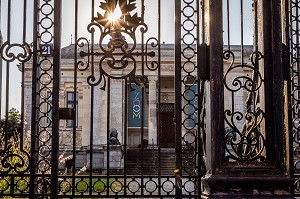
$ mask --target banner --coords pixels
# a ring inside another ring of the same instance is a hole
[[[143,98],[142,92],[142,88],[139,86],[135,84],[131,84],[131,87],[135,90],[130,90],[130,95],[129,115],[129,127],[141,127],[142,111],[143,106],[142,105],[142,96]],[[144,104],[146,104],[145,102],[145,98],[144,100]],[[146,109],[146,106],[144,106],[144,109]],[[146,126],[146,123],[144,123],[144,126]],[[144,115],[144,120],[145,118],[145,114]],[[145,111],[143,112],[145,113]]]

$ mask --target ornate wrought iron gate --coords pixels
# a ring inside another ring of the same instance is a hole
[[[161,39],[164,16],[162,8],[165,3],[158,1],[113,0],[107,1],[79,1],[40,0],[30,1],[25,0],[21,2],[8,1],[2,2],[2,14],[7,21],[1,53],[7,77],[6,86],[6,116],[10,114],[8,109],[11,98],[9,94],[10,65],[20,62],[19,69],[22,73],[21,129],[11,132],[6,128],[2,129],[3,141],[1,156],[0,196],[51,197],[70,197],[141,198],[187,197],[192,198],[201,196],[200,179],[204,173],[202,144],[200,134],[201,130],[199,105],[203,100],[197,100],[201,92],[200,81],[197,77],[198,65],[197,55],[200,39],[196,39],[200,35],[202,11],[199,0],[172,2],[176,16],[175,26],[176,30],[175,40],[165,45]],[[175,104],[176,125],[169,145],[161,146],[160,122],[162,103]],[[22,13],[22,41],[16,40],[11,27],[18,24],[13,16]],[[65,42],[64,31],[71,29],[71,45],[61,48]],[[9,125],[10,120],[6,117],[5,126]],[[111,13],[120,14],[114,17]],[[174,57],[178,57],[175,64]]]
[[[284,115],[281,54],[280,8],[280,0],[260,1],[256,0],[250,1],[240,0],[237,7],[231,0],[184,0],[180,1],[150,0],[3,0],[0,4],[2,39],[1,37],[0,95],[1,101],[0,114],[6,116],[1,122],[0,175],[0,196],[55,198],[197,198],[217,194],[214,190],[235,194],[274,194],[273,188],[288,192],[293,171],[289,164],[293,157],[285,149],[297,145],[298,83],[296,65],[292,64],[292,91],[294,145],[283,134]],[[290,5],[290,32],[286,36],[292,50],[291,63],[298,63],[298,19],[298,1],[288,0],[281,5]],[[174,112],[172,135],[167,137],[162,130],[162,113]],[[15,81],[21,80],[20,117],[15,109],[11,109],[15,95]],[[294,151],[295,175],[298,169],[297,147]],[[20,77],[10,70],[17,65]],[[254,184],[258,179],[266,190],[260,190],[260,185]],[[168,21],[167,15],[175,15],[175,19]],[[232,14],[234,9],[239,9],[238,15]],[[250,186],[240,175],[252,182]],[[257,173],[267,176],[263,180]]]

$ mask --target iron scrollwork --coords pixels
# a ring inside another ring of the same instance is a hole
[[[32,55],[32,52],[31,47],[28,43],[20,44],[15,43],[11,44],[8,41],[4,43],[1,46],[0,50],[1,54],[1,58],[5,61],[10,62],[17,60],[22,63],[29,61]]]
[[[251,64],[244,64],[234,65],[235,59],[234,53],[232,51],[226,50],[223,55],[224,60],[231,60],[229,67],[224,76],[224,85],[227,90],[232,96],[232,107],[225,110],[225,124],[228,126],[225,130],[226,149],[227,157],[234,160],[244,161],[247,160],[258,160],[262,161],[264,159],[263,152],[265,149],[265,138],[261,131],[261,125],[265,117],[265,113],[257,104],[257,98],[259,89],[263,86],[263,78],[258,68],[258,61],[262,59],[263,55],[258,50],[251,54]],[[234,106],[235,102],[235,96],[239,92],[247,92],[248,98],[245,105],[244,111],[237,110]],[[245,74],[244,70],[252,71],[252,78]],[[238,76],[236,76],[237,73],[242,73]]]
[[[150,65],[148,64],[148,56],[151,57],[154,57],[156,52],[152,51],[148,53],[148,46],[150,46],[152,48],[157,48],[159,44],[159,42],[157,38],[153,37],[152,37],[148,39],[146,43],[146,54],[149,55],[147,56],[146,57],[146,64],[147,68],[151,71],[153,71],[157,70],[159,66],[159,62],[155,60],[150,62]]]
[[[136,8],[135,0],[113,0],[100,3],[100,8],[105,11],[104,16],[98,12],[97,15],[87,27],[88,32],[91,34],[91,41],[82,37],[77,40],[77,46],[80,47],[87,45],[87,51],[81,51],[79,55],[83,58],[86,57],[88,62],[78,61],[77,65],[78,69],[82,71],[91,68],[91,74],[87,79],[89,85],[94,86],[101,85],[101,89],[105,89],[106,83],[106,77],[113,79],[124,79],[128,78],[132,81],[142,86],[147,84],[148,78],[143,75],[139,77],[138,82],[135,76],[137,68],[136,57],[141,56],[150,57],[154,57],[155,55],[154,51],[148,52],[146,44],[146,52],[142,46],[141,51],[142,52],[136,51],[137,43],[136,32],[138,28],[143,35],[148,29],[147,25],[143,22],[143,18],[139,17],[137,13],[131,14]],[[101,57],[98,65],[100,73],[99,79],[95,77],[94,58],[97,56]],[[100,32],[99,45],[100,51],[95,51],[94,46],[95,42],[95,38],[94,38],[96,30]],[[119,9],[120,14],[114,21],[110,20],[110,15],[117,12]],[[151,70],[157,69],[157,63],[152,62],[150,67],[146,66]],[[122,71],[122,74],[117,74],[111,73],[111,70]],[[157,43],[152,42],[150,47],[157,47]],[[128,38],[132,43],[127,43]],[[106,38],[110,42],[105,43]],[[149,40],[156,38],[150,38]]]
[[[29,170],[29,162],[30,156],[28,152],[26,151],[28,147],[28,143],[22,145],[20,144],[20,140],[19,133],[15,131],[16,132],[7,132],[11,136],[7,136],[7,140],[3,140],[6,138],[5,137],[3,130],[1,128],[0,133],[0,143],[3,147],[4,148],[0,148],[0,174],[10,174],[12,173],[23,174]],[[7,141],[7,145],[5,146],[4,142]]]

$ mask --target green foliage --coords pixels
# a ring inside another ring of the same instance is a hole
[[[24,138],[23,147],[20,146],[20,138],[19,131],[21,128],[21,117],[18,110],[13,108],[9,111],[8,118],[8,123],[7,128],[5,125],[7,120],[3,119],[1,120],[0,139],[0,172],[4,177],[0,178],[0,193],[8,194],[11,193],[29,193],[29,181],[30,179],[28,171],[29,165],[29,140]],[[11,190],[11,184],[14,184],[14,190]],[[7,133],[7,137],[6,138],[5,133]]]
[[[11,108],[8,113],[7,120],[7,127],[6,124],[6,118],[2,119],[0,124],[0,128],[5,132],[7,131],[9,136],[15,135],[16,133],[21,131],[21,116],[19,112],[16,108]]]

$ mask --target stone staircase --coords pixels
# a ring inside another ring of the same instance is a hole
[[[127,152],[127,159],[126,163],[127,169],[127,175],[141,175],[141,171],[143,171],[143,175],[157,176],[160,169],[160,171],[162,176],[173,176],[174,174],[173,170],[175,169],[175,149],[172,148],[168,149],[161,149],[160,154],[160,168],[157,166],[159,166],[158,153],[158,149],[144,149],[143,152],[143,169],[142,166],[142,153],[140,148],[135,148],[137,149],[128,149]]]

